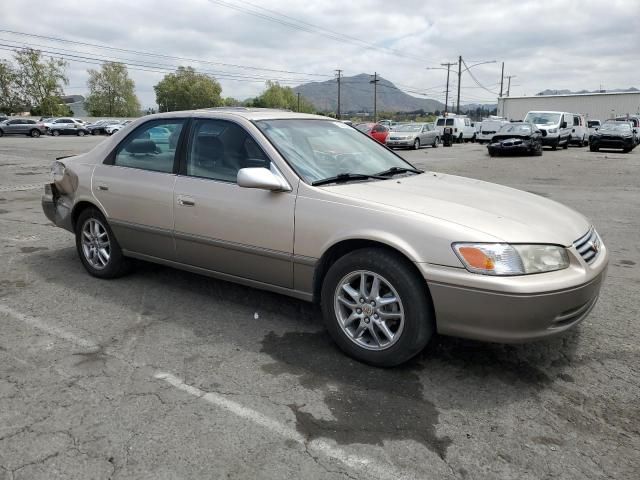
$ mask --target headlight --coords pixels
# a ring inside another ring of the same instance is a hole
[[[557,133],[558,131],[558,129],[556,128],[550,128],[552,129],[548,129],[548,133]]]
[[[552,245],[512,245],[503,243],[489,244],[477,244],[457,243],[453,245],[453,249],[464,265],[470,272],[488,275],[506,276],[511,275],[522,275],[546,272],[564,269],[569,266],[569,258],[565,248]]]
[[[53,182],[57,182],[61,181],[64,177],[65,173],[65,168],[66,168],[64,164],[58,161],[55,161],[52,165],[50,175],[51,173],[51,178]]]

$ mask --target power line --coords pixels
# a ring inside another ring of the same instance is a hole
[[[326,78],[332,75],[304,72],[300,72],[251,66],[250,65],[234,64],[177,56],[156,53],[108,46],[92,43],[70,40],[58,37],[54,37],[0,29],[0,33],[8,33],[13,35],[24,36],[43,39],[56,42],[60,42],[107,50],[115,51],[153,57],[192,62],[202,64],[214,65],[253,70],[279,73],[283,73]]]
[[[478,86],[483,89],[492,94],[497,95],[498,95],[498,92],[495,92],[489,89],[480,83],[473,74],[470,69],[462,59],[462,62],[465,66],[465,71],[468,72],[471,77]]]
[[[428,62],[429,60],[414,56],[407,55],[401,51],[381,46],[347,35],[310,23],[295,18],[245,1],[242,3],[278,16],[282,18],[277,17],[221,0],[208,0],[208,2],[263,19],[274,22],[287,27],[310,33],[316,34],[344,43],[348,43],[369,50],[384,51],[394,55],[422,62]]]

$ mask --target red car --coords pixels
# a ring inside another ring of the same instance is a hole
[[[383,145],[386,144],[389,136],[389,130],[386,126],[374,123],[363,123],[355,125],[355,128],[365,133],[373,138]]]

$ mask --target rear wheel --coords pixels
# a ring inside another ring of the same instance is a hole
[[[375,366],[390,367],[404,362],[417,354],[427,345],[435,330],[432,304],[426,293],[424,279],[419,276],[408,261],[398,254],[381,248],[356,250],[342,257],[331,266],[323,282],[321,300],[323,315],[326,326],[333,339],[344,352],[356,359]]]
[[[413,145],[413,149],[416,150],[420,149],[420,140],[417,138],[416,138]]]
[[[85,135],[85,132],[83,130],[79,130],[77,133],[77,135],[81,137]]]
[[[53,136],[59,136],[60,134],[59,130],[53,130],[52,133]]]
[[[30,136],[34,138],[36,138],[40,137],[41,133],[38,129],[32,129],[30,132]]]
[[[76,223],[76,247],[83,265],[89,274],[96,277],[105,279],[116,278],[128,272],[131,263],[122,253],[121,249],[106,220],[100,211],[94,208],[88,208],[81,212]]]
[[[434,142],[432,144],[432,148],[437,148],[440,142],[440,138],[438,137],[437,136],[434,140]]]

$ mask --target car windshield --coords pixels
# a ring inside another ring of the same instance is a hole
[[[588,126],[589,128],[598,127],[600,126],[600,121],[588,121]]]
[[[344,174],[355,174],[372,175],[394,168],[413,168],[413,166],[368,137],[349,126],[337,121],[320,120],[281,119],[283,120],[263,120],[255,122],[257,126],[278,150],[292,167],[306,182],[310,183]]]
[[[422,130],[423,126],[419,124],[404,124],[402,125],[396,125],[393,129],[394,131],[401,132],[418,132]]]
[[[600,129],[601,132],[627,132],[631,130],[631,126],[627,123],[605,123]]]
[[[499,129],[499,133],[524,134],[531,134],[531,126],[524,124],[508,124]]]
[[[554,125],[560,122],[561,113],[539,112],[529,112],[525,117],[524,121],[538,125]]]

